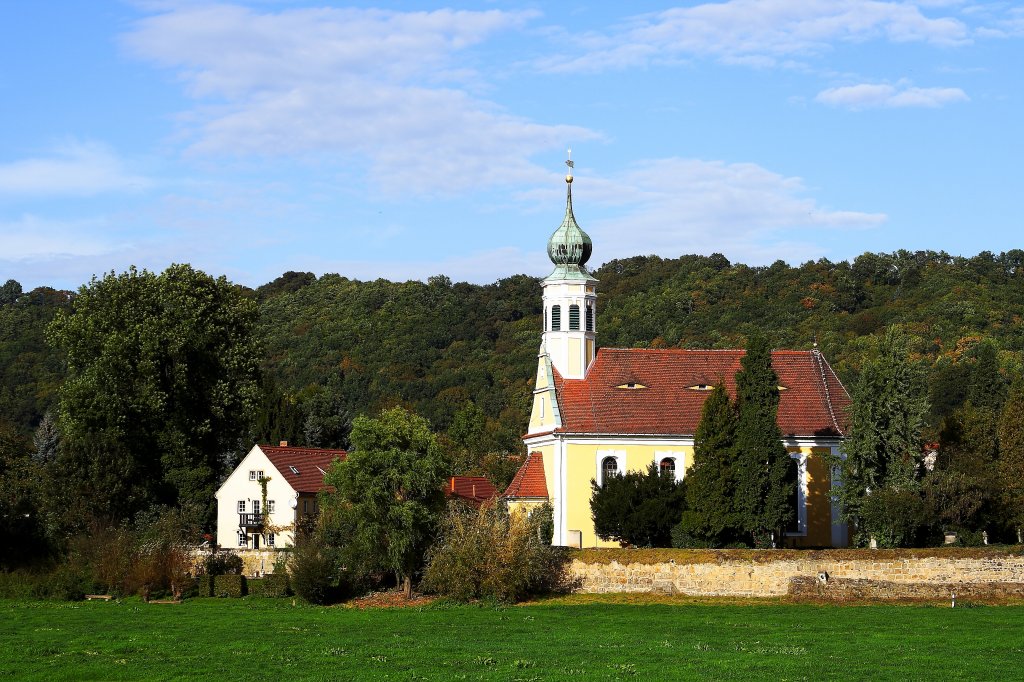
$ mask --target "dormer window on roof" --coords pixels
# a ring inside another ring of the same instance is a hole
[[[633,382],[629,382],[614,387],[618,389],[630,390],[634,390],[643,389],[647,388],[647,386],[639,383]]]
[[[780,385],[776,387],[780,392],[788,390],[789,389],[785,386]]]
[[[299,470],[294,466],[289,466],[290,469],[292,473],[297,475],[299,474]]]
[[[714,388],[714,386],[706,384],[696,384],[698,385],[689,386],[688,389],[696,391],[712,391]]]

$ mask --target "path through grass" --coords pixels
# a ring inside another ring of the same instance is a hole
[[[1024,672],[1024,607],[947,608],[896,606],[847,607],[773,604],[742,605],[696,604],[673,605],[547,604],[507,608],[433,606],[423,609],[356,609],[292,606],[290,600],[250,599],[240,600],[194,599],[180,605],[150,605],[136,601],[75,604],[0,602],[0,678],[47,680],[84,679],[260,679],[461,680],[724,679],[1020,679]]]

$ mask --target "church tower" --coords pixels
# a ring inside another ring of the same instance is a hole
[[[567,202],[565,216],[561,224],[549,239],[547,247],[549,257],[555,266],[553,272],[543,280],[544,328],[541,354],[549,357],[552,365],[564,379],[583,379],[596,354],[596,280],[584,267],[592,254],[592,241],[577,223],[573,213],[572,201],[573,163],[571,157],[566,162],[570,170],[565,179],[567,186]]]

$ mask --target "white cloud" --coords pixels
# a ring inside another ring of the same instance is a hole
[[[876,228],[888,219],[884,214],[830,209],[820,205],[808,194],[801,178],[783,176],[752,163],[730,163],[694,159],[668,158],[642,162],[620,176],[604,179],[581,178],[574,192],[582,197],[577,203],[592,202],[618,208],[618,215],[599,218],[583,226],[595,240],[595,257],[602,261],[652,252],[669,257],[684,254],[722,252],[732,259],[755,264],[769,263],[779,258],[792,262],[821,256],[823,250],[814,237],[815,231]]]
[[[499,32],[517,29],[534,15],[528,12],[470,11],[399,12],[364,9],[295,9],[272,13],[229,5],[183,7],[144,19],[123,40],[135,55],[177,70],[190,95],[203,103],[184,118],[192,154],[295,155],[324,158],[340,164],[367,163],[373,185],[386,191],[456,192],[483,184],[520,182],[540,174],[529,158],[539,152],[560,147],[568,141],[597,137],[593,132],[576,126],[540,124],[511,114],[467,90],[479,77],[453,56]]]
[[[958,88],[942,87],[920,88],[902,84],[898,87],[887,84],[864,84],[829,88],[819,93],[815,98],[819,103],[856,110],[876,108],[904,108],[913,107],[936,108],[953,103],[970,101],[964,91]]]
[[[101,235],[106,222],[100,219],[82,220],[66,222],[46,219],[33,215],[23,215],[18,220],[0,222],[0,241],[3,245],[0,255],[0,261],[31,261],[99,256],[110,253],[124,247]]]
[[[23,159],[0,164],[0,196],[7,195],[18,197],[63,196],[92,196],[107,192],[130,191],[148,188],[152,183],[147,178],[131,173],[123,162],[108,146],[95,142],[81,142],[73,141],[57,146],[48,156]]]
[[[882,40],[898,43],[921,42],[938,45],[958,45],[970,42],[970,29],[964,22],[952,16],[927,17],[915,3],[855,0],[730,0],[722,3],[708,3],[635,17],[618,32],[605,35],[589,34],[575,41],[579,49],[576,55],[559,55],[543,60],[539,65],[546,70],[566,72],[597,72],[609,69],[622,69],[688,57],[709,58],[757,67],[773,66],[787,56],[813,55],[829,50],[837,43]]]

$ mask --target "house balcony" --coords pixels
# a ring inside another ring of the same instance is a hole
[[[239,513],[239,527],[244,529],[255,528],[262,528],[264,524],[264,518],[262,514],[258,513]]]

